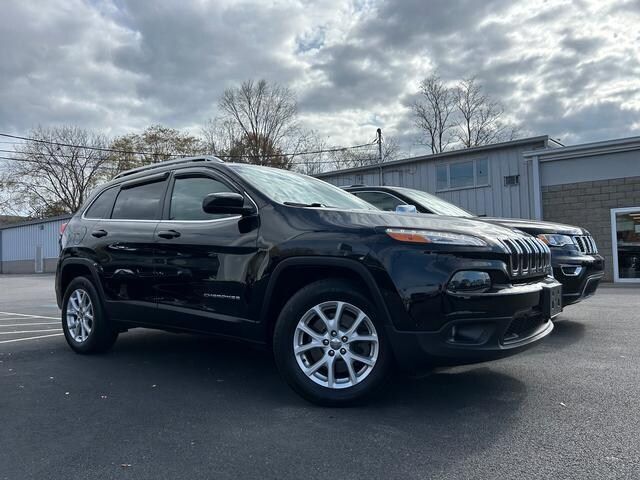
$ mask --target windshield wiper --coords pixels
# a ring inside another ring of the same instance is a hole
[[[303,207],[322,208],[327,208],[328,206],[324,204],[316,202],[305,204],[307,203],[289,202],[286,201],[282,204],[289,206]]]

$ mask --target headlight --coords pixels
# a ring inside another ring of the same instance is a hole
[[[415,243],[429,243],[455,245],[480,246],[485,246],[488,244],[480,238],[468,235],[449,232],[445,232],[421,230],[414,230],[387,228],[386,233],[393,239],[404,242]]]
[[[554,247],[561,247],[567,245],[572,245],[574,244],[573,240],[570,236],[566,235],[558,234],[541,234],[536,238],[538,238],[548,245]]]

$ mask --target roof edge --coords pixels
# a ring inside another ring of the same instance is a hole
[[[549,135],[539,135],[541,136],[528,137],[509,141],[469,148],[446,151],[442,153],[422,155],[393,161],[350,168],[319,173],[313,176],[317,178],[321,178],[329,176],[380,168],[381,167],[386,168],[392,166],[427,160],[436,160],[458,155],[462,154],[466,155],[491,150],[529,144],[529,143],[542,142],[547,146],[550,139]]]
[[[640,149],[640,136],[636,136],[581,144],[556,148],[549,148],[524,152],[523,155],[526,158],[537,157],[542,161],[547,161],[556,160],[578,156],[593,155],[607,153],[612,153]]]
[[[70,214],[61,215],[50,217],[30,220],[17,223],[14,223],[0,226],[0,230],[5,230],[13,228],[21,227],[25,226],[34,225],[51,222],[70,219],[74,216]]]

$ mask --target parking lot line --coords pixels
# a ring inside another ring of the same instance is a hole
[[[56,333],[54,334],[37,336],[33,337],[21,338],[17,339],[5,340],[0,341],[0,344],[3,344],[17,342],[30,340],[39,339],[57,336],[61,336],[65,334],[63,333]]]
[[[8,324],[0,324],[0,328],[7,327],[25,326],[42,325],[56,325],[60,324],[59,320],[58,322],[36,322],[28,323]]]
[[[0,322],[7,321],[25,320],[25,317],[0,317]]]
[[[49,319],[58,320],[59,317],[54,317],[39,315],[34,315],[24,314],[13,312],[0,312],[0,315],[7,315],[21,317],[34,318],[38,318]],[[2,319],[1,316],[0,319]]]
[[[43,329],[41,330],[28,330],[16,331],[4,332],[0,332],[0,335],[23,334],[26,333],[33,333],[54,332],[59,332],[63,330],[59,329]]]

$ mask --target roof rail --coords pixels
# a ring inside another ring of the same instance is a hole
[[[168,166],[196,162],[213,162],[224,163],[222,160],[214,156],[207,155],[203,156],[199,156],[187,157],[164,161],[143,166],[124,171],[115,176],[114,179],[116,179],[138,173]]]

